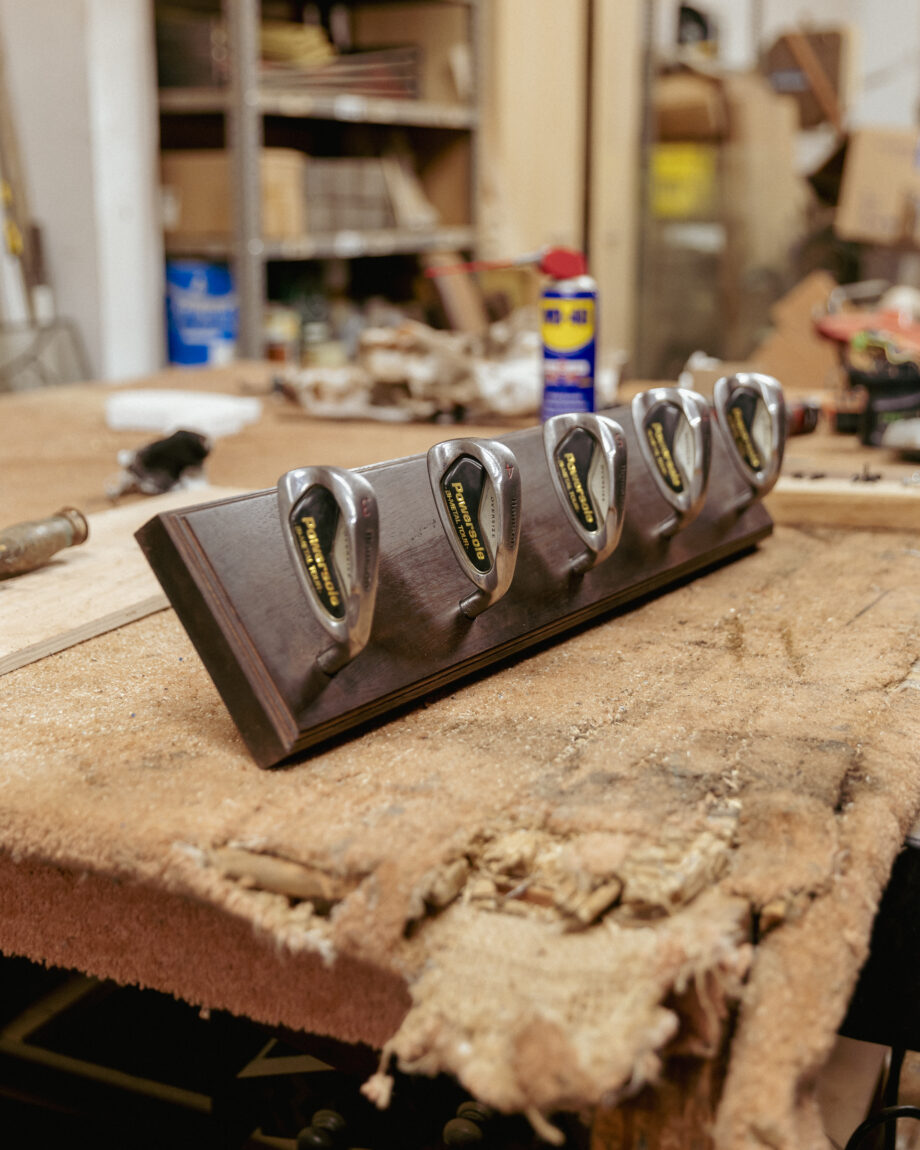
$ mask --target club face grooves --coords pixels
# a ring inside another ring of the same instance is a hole
[[[332,620],[344,620],[346,613],[345,603],[348,572],[342,578],[335,561],[336,541],[342,527],[340,510],[329,488],[314,484],[305,492],[291,512],[290,523],[298,548],[297,553],[310,588],[320,607]]]
[[[660,479],[675,495],[681,495],[686,489],[684,470],[677,463],[678,452],[677,447],[682,428],[683,412],[676,404],[666,401],[658,404],[647,413],[643,429],[646,445],[652,456]]]
[[[564,491],[568,501],[565,505],[575,517],[584,532],[594,537],[600,530],[603,510],[595,504],[590,477],[594,470],[600,449],[598,441],[583,427],[574,427],[552,453],[561,484],[560,491]]]
[[[448,518],[465,560],[480,574],[487,574],[494,566],[494,556],[487,540],[481,517],[483,511],[494,520],[495,497],[485,467],[477,460],[468,455],[462,455],[442,476],[440,488]],[[494,536],[493,525],[488,534]],[[488,510],[483,509],[484,502],[488,504]]]
[[[736,448],[740,460],[754,476],[764,470],[766,453],[757,441],[756,426],[762,421],[763,403],[759,396],[744,388],[740,388],[735,391],[724,410],[725,422]]]

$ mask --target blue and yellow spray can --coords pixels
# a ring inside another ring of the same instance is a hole
[[[540,296],[543,373],[543,395],[540,417],[544,420],[558,414],[595,411],[595,380],[597,304],[596,282],[588,274],[584,253],[569,248],[546,248],[511,260],[483,260],[430,267],[425,274],[433,277],[447,274],[536,264],[549,281]]]
[[[568,264],[565,269],[577,272],[562,279],[552,279],[543,290],[540,303],[543,356],[543,398],[541,416],[543,421],[558,414],[595,411],[595,388],[597,288],[594,280],[585,273],[583,258],[579,266]]]

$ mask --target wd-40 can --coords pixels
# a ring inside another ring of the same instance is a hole
[[[593,411],[595,407],[594,387],[596,347],[596,314],[597,292],[595,281],[588,275],[577,276],[554,282],[544,289],[541,299],[541,330],[543,349],[543,370],[544,386],[541,418],[545,420],[558,414]]]

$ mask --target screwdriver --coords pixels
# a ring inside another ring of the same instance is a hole
[[[79,510],[66,506],[48,518],[16,524],[0,531],[0,579],[24,573],[41,566],[60,550],[81,544],[88,538],[89,529],[85,517]]]

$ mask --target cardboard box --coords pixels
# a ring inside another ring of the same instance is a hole
[[[226,29],[219,13],[192,12],[156,5],[155,24],[157,79],[159,87],[212,87],[228,83],[228,49]]]
[[[161,154],[161,176],[163,192],[163,223],[166,236],[191,240],[228,238],[232,233],[231,182],[228,154],[224,151],[212,149],[168,152]],[[260,162],[262,206],[262,236],[268,240],[301,238],[308,231],[306,190],[307,156],[295,150],[267,148],[262,151]]]
[[[811,273],[778,301],[770,311],[772,328],[750,358],[752,367],[778,377],[789,396],[812,396],[823,391],[834,389],[840,382],[840,361],[837,349],[830,341],[820,336],[815,329],[815,315],[826,310],[828,299],[837,283],[827,271],[819,270]]]
[[[835,230],[842,239],[885,245],[920,245],[920,133],[913,129],[862,129],[851,134],[844,166],[840,198],[835,218]]]
[[[457,134],[447,138],[437,150],[431,150],[421,157],[419,176],[423,193],[436,212],[441,223],[446,226],[468,225],[472,217],[471,189],[472,155],[471,138],[465,134]]]
[[[791,96],[798,106],[800,127],[814,127],[827,121],[842,120],[848,102],[852,34],[847,26],[780,35],[764,57],[762,69],[774,92]]]
[[[686,141],[718,141],[727,134],[727,119],[722,87],[718,79],[689,72],[675,72],[659,76],[654,84],[653,105],[657,140],[663,142]]]

